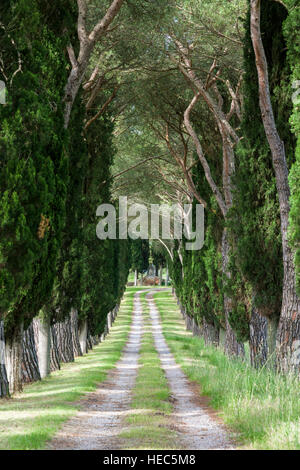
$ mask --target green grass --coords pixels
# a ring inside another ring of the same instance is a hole
[[[154,450],[163,449],[176,449],[176,433],[170,428],[171,424],[170,416],[172,412],[173,407],[170,401],[170,393],[165,375],[161,367],[160,360],[155,348],[153,336],[151,330],[151,326],[148,307],[145,298],[145,294],[141,294],[141,299],[143,307],[143,313],[144,329],[140,354],[138,374],[135,386],[133,390],[133,398],[131,404],[132,411],[126,419],[127,428],[122,432],[120,436],[123,441],[123,449],[141,449]]]
[[[166,340],[176,359],[190,379],[201,385],[201,393],[210,397],[212,406],[219,411],[225,423],[238,434],[241,447],[253,449],[300,449],[300,384],[298,378],[291,376],[281,376],[266,368],[258,370],[253,369],[247,362],[226,357],[221,350],[211,347],[206,347],[201,338],[193,337],[191,333],[187,332],[175,300],[169,292],[155,293],[155,299],[162,318],[163,330]]]
[[[48,378],[24,387],[24,392],[10,399],[0,400],[0,449],[15,450],[44,449],[47,441],[51,439],[64,422],[75,414],[79,409],[78,400],[87,393],[95,390],[98,384],[105,380],[108,371],[114,367],[120,356],[129,334],[133,304],[133,292],[126,293],[116,320],[105,342],[101,343],[85,356],[76,359],[75,363],[63,364],[61,370],[53,373]]]

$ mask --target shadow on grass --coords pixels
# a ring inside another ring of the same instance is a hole
[[[245,361],[225,356],[221,349],[205,346],[203,338],[195,337],[185,330],[185,325],[176,302],[171,294],[158,293],[154,296],[162,319],[164,335],[175,358],[190,379],[200,384],[202,394],[211,398],[210,404],[220,412],[224,420],[233,430],[238,432],[242,442],[249,448],[264,449],[300,449],[300,389],[298,377],[292,376],[282,376],[266,368],[257,370],[253,368]]]
[[[87,393],[95,390],[98,384],[105,380],[109,372],[113,368],[120,357],[127,340],[130,328],[133,299],[133,293],[126,293],[115,323],[105,341],[97,346],[87,355],[77,358],[75,362],[62,365],[61,370],[54,372],[44,380],[25,386],[22,394],[16,395],[10,399],[0,401],[0,449],[16,450],[43,449],[47,440],[48,441],[65,421],[73,416],[79,408],[78,400]]]

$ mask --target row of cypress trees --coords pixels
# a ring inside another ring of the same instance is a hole
[[[229,323],[242,347],[236,353],[244,354],[243,343],[249,342],[252,365],[260,366],[267,362],[274,364],[277,327],[281,308],[283,271],[279,206],[271,154],[262,121],[259,102],[257,73],[250,32],[250,10],[245,23],[244,58],[243,118],[241,125],[242,139],[238,147],[234,180],[234,201],[228,217],[227,227],[230,239],[230,277],[222,277],[222,263],[221,248],[223,223],[204,177],[202,168],[198,165],[194,172],[194,179],[201,189],[201,195],[209,202],[205,218],[206,231],[204,248],[199,252],[186,252],[178,244],[174,252],[172,274],[177,296],[191,328],[197,333],[201,333],[208,343],[223,344],[226,325],[223,310],[223,296],[227,296],[231,300]],[[299,100],[291,98],[296,77],[299,76],[299,44],[296,25],[299,21],[299,9],[291,8],[289,15],[286,8],[275,2],[263,1],[261,24],[263,42],[269,67],[270,89],[277,128],[285,145],[288,164],[290,170],[291,204],[290,239],[296,249],[296,266],[299,284],[300,201],[299,196],[300,179],[299,164],[299,125]],[[218,174],[218,167],[211,170]]]
[[[127,242],[96,239],[96,209],[99,204],[111,202],[110,173],[114,151],[112,143],[113,125],[108,115],[101,116],[90,126],[87,132],[83,132],[86,114],[82,96],[77,97],[68,131],[63,126],[63,99],[69,66],[65,48],[71,39],[76,49],[77,41],[76,23],[77,17],[76,5],[70,0],[55,0],[49,3],[45,0],[3,0],[0,9],[1,80],[5,82],[7,90],[6,104],[0,107],[0,157],[1,161],[0,184],[1,190],[0,271],[0,341],[1,345],[0,396],[22,389],[22,381],[46,375],[64,360],[73,360],[74,355],[84,353],[78,345],[80,334],[86,335],[81,347],[90,339],[90,345],[105,330],[106,318],[119,302],[124,290],[129,266]],[[35,358],[38,357],[38,364],[27,364]],[[31,374],[30,370],[40,366],[40,370]],[[67,345],[67,332],[71,339]],[[28,356],[28,349],[33,349]]]

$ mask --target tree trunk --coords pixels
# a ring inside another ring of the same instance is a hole
[[[192,318],[187,314],[186,313],[184,309],[182,307],[181,312],[185,321],[186,327],[187,330],[193,332],[194,330],[194,323]]]
[[[226,331],[222,328],[220,328],[219,333],[219,348],[223,350],[224,352],[225,348],[226,336]]]
[[[199,326],[197,322],[196,322],[194,318],[193,321],[193,335],[199,337],[203,337],[203,328]]]
[[[162,286],[163,270],[162,265],[160,265],[159,268],[159,285]]]
[[[38,317],[33,320],[33,325],[35,337],[35,341],[37,349],[39,367],[40,375],[42,379],[46,377],[50,374],[50,320],[47,318],[40,318]]]
[[[23,347],[22,370],[22,383],[28,383],[41,380],[41,377],[39,367],[37,351],[34,330],[33,323],[31,323],[27,330],[24,332],[23,339]]]
[[[82,356],[82,352],[80,343],[79,339],[78,322],[78,314],[77,310],[73,309],[72,309],[70,314],[71,318],[71,326],[72,336],[73,352],[75,357],[77,357]]]
[[[276,340],[278,325],[279,320],[279,316],[273,315],[272,317],[268,317],[267,335],[268,357],[268,366],[271,368],[275,369],[276,367]]]
[[[13,333],[11,338],[6,339],[5,348],[6,366],[8,382],[9,382],[9,393],[22,392],[22,364],[23,342],[23,323],[22,323],[16,327]]]
[[[88,350],[92,350],[93,348],[92,337],[89,331],[88,330],[87,339],[87,348]],[[107,334],[107,325],[105,325],[105,328],[104,339]]]
[[[87,335],[88,329],[87,320],[85,320],[82,324],[79,330],[79,340],[82,353],[85,354],[87,353]]]
[[[262,366],[266,363],[268,355],[267,338],[267,331],[268,323],[267,319],[258,313],[257,309],[253,305],[250,323],[250,337],[249,341],[251,365],[256,368],[258,368]]]
[[[288,177],[288,168],[286,160],[284,143],[281,140],[277,130],[271,100],[269,84],[268,67],[261,35],[260,21],[261,11],[261,4],[260,0],[251,0],[251,36],[255,54],[259,86],[259,99],[262,118],[266,135],[272,155],[273,166],[275,174],[280,211],[284,274],[283,283],[283,288],[282,305],[277,334],[277,366],[279,371],[286,372],[291,371],[300,372],[300,299],[296,293],[295,271],[294,258],[295,253],[291,249],[288,242],[288,232],[290,205],[289,201],[290,195],[290,191]]]
[[[232,302],[230,298],[225,295],[224,298],[224,307],[226,327],[225,348],[225,353],[229,355],[244,356],[244,345],[238,342],[235,334],[229,323],[229,316],[231,309]],[[229,253],[229,243],[227,237],[227,232],[225,228],[222,237],[222,261],[223,275],[228,277],[232,276],[228,269]]]
[[[60,370],[60,354],[59,354],[57,338],[56,331],[54,325],[51,325],[50,334],[50,368],[51,372],[55,371],[56,370]]]
[[[114,323],[116,319],[118,310],[118,306],[116,305],[112,311],[112,322]]]
[[[5,362],[5,351],[4,332],[3,321],[0,321],[0,399],[9,395],[9,386],[6,369]]]
[[[71,327],[71,319],[69,314],[63,322],[57,322],[54,326],[57,338],[57,344],[59,353],[60,361],[64,363],[73,362],[74,360],[73,343]]]
[[[207,322],[205,318],[203,318],[203,328],[202,328],[204,340],[206,345],[214,345],[216,348],[219,344],[219,329],[213,324]]]
[[[168,264],[166,267],[166,286],[168,286],[169,280],[169,273]],[[172,292],[173,294],[173,290],[172,288]]]
[[[108,334],[112,326],[112,315],[110,311],[107,316],[107,328]]]
[[[138,272],[139,271],[135,270],[135,275],[134,284],[135,288],[138,284]]]
[[[97,346],[99,343],[99,336],[97,335],[90,337],[92,338],[92,342],[93,346]]]

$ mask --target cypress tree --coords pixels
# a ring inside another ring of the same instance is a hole
[[[244,42],[244,66],[245,72],[243,93],[244,97],[244,109],[241,130],[243,137],[237,152],[236,174],[234,180],[235,187],[234,204],[229,217],[229,226],[232,239],[231,265],[232,275],[226,288],[233,294],[233,307],[231,321],[244,337],[246,323],[250,322],[253,308],[269,320],[270,331],[269,346],[272,351],[275,345],[274,337],[275,327],[280,313],[282,290],[282,279],[283,273],[279,207],[271,155],[265,134],[259,107],[258,82],[253,48],[250,33],[250,11],[245,22],[246,31]],[[289,130],[288,119],[291,109],[290,100],[287,92],[286,81],[289,74],[289,68],[286,61],[286,46],[282,32],[282,26],[287,14],[284,6],[265,0],[262,4],[262,16],[261,23],[263,41],[268,63],[273,107],[280,134],[285,143],[287,156],[289,163],[293,162],[294,139]]]
[[[0,108],[2,127],[0,133],[1,173],[0,177],[1,195],[1,237],[0,241],[1,273],[1,310],[4,315],[8,363],[12,391],[21,388],[19,377],[15,376],[12,371],[21,369],[10,364],[10,355],[17,354],[16,362],[20,362],[20,354],[13,349],[22,350],[19,346],[23,328],[26,328],[50,295],[55,275],[56,258],[61,241],[61,235],[65,219],[65,207],[68,177],[68,165],[65,150],[66,135],[63,129],[63,106],[62,101],[66,76],[66,59],[63,53],[68,38],[60,36],[65,25],[65,16],[61,4],[54,2],[59,14],[55,23],[52,19],[48,25],[48,2],[28,0],[1,3],[1,16],[4,26],[1,30],[1,42],[5,47],[5,59],[11,78],[7,79],[8,97],[7,105]],[[18,62],[22,70],[14,75],[13,70],[17,71]],[[18,35],[13,35],[17,29]]]

